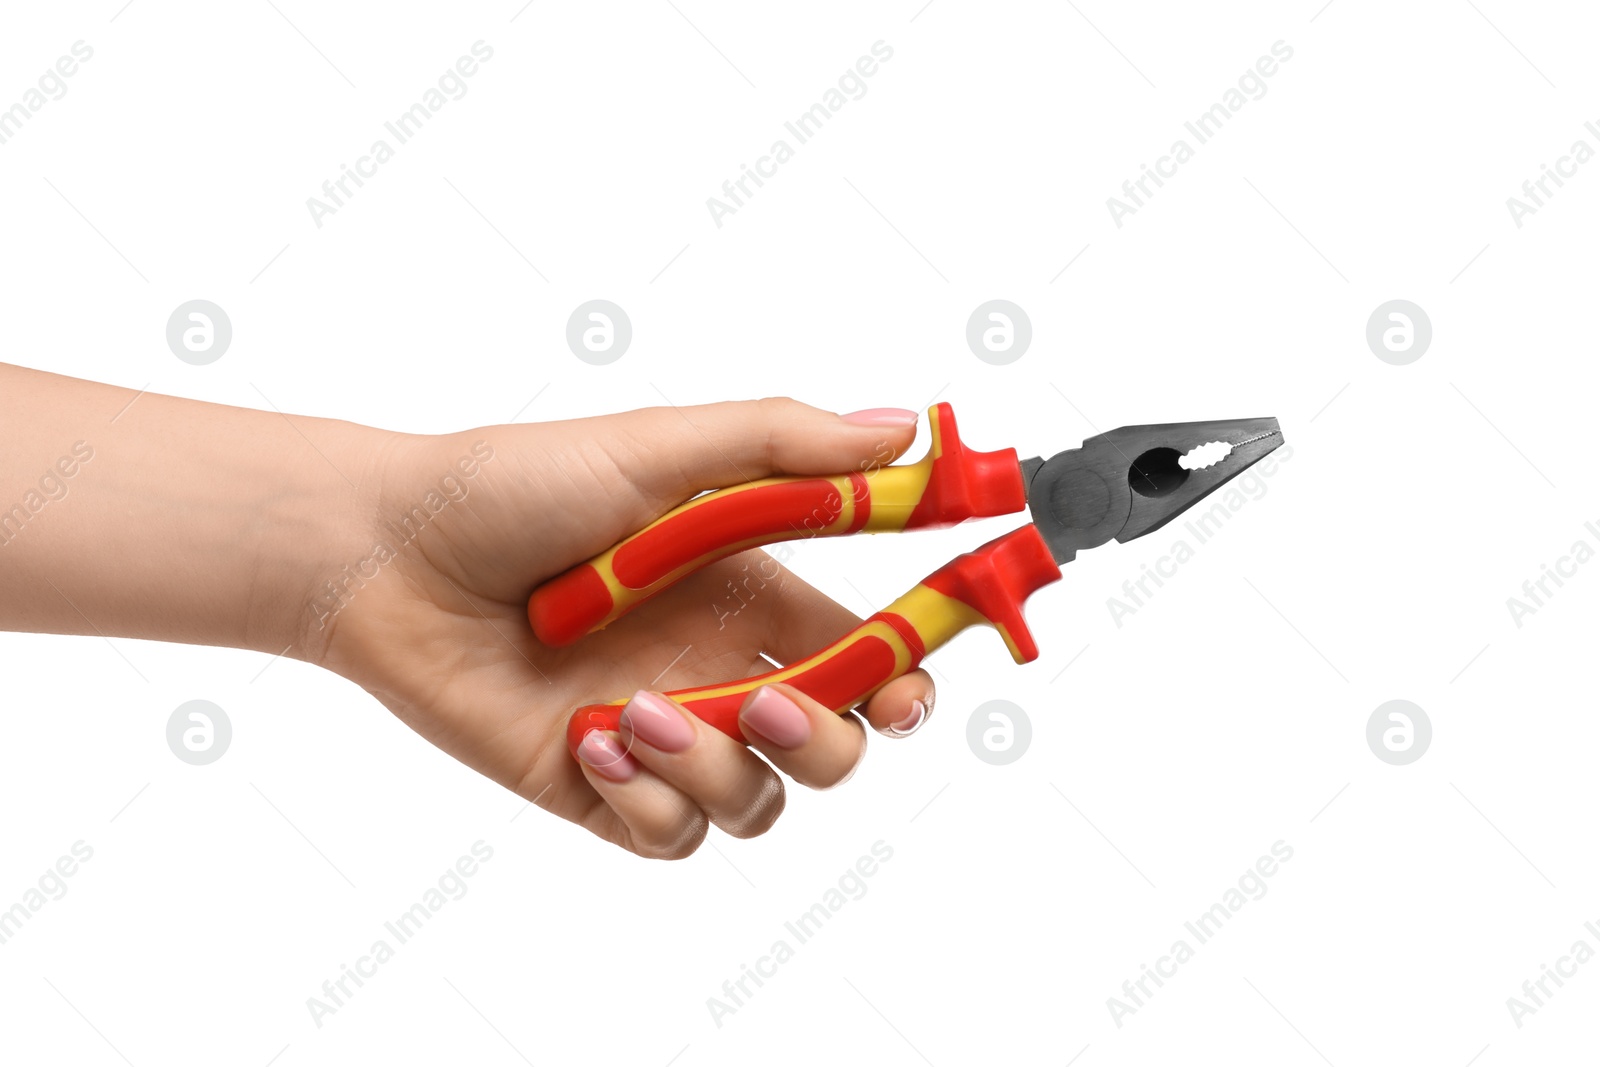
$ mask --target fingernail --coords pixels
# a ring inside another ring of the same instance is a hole
[[[917,422],[918,416],[917,412],[906,409],[885,407],[860,410],[842,415],[842,420],[853,425],[876,427],[903,427],[913,425]]]
[[[577,747],[577,754],[582,761],[603,777],[614,782],[628,781],[637,772],[638,764],[623,748],[617,740],[606,733],[596,730],[586,735]]]
[[[790,749],[797,748],[809,738],[811,731],[809,719],[801,708],[779,691],[765,686],[755,692],[741,714],[742,723],[781,748]]]
[[[907,736],[918,729],[925,719],[927,714],[927,708],[922,700],[913,700],[911,706],[911,712],[901,721],[891,724],[888,730],[889,735],[899,737]]]
[[[635,735],[653,747],[665,752],[674,753],[684,751],[696,740],[696,731],[680,711],[665,698],[649,691],[641,690],[634,694],[621,713],[621,721]]]

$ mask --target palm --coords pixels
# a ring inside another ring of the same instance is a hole
[[[571,711],[584,704],[623,698],[640,688],[681,688],[743,677],[771,666],[764,658],[773,612],[783,599],[783,575],[743,607],[726,593],[728,580],[754,564],[752,558],[732,557],[670,588],[621,620],[567,648],[549,649],[536,639],[526,617],[527,593],[539,582],[607,547],[676,502],[615,488],[625,482],[606,456],[559,457],[562,471],[585,470],[586,479],[541,486],[558,461],[537,439],[510,456],[503,449],[471,480],[466,497],[441,511],[427,529],[391,566],[396,573],[362,590],[338,616],[335,645],[340,670],[368,689],[411,728],[464,763],[555,813],[615,840],[615,818],[568,755],[563,734]],[[538,544],[528,544],[531,529],[540,530]]]
[[[780,473],[830,473],[892,458],[912,440],[912,419],[855,422],[782,399],[688,409],[651,409],[571,423],[490,427],[456,436],[407,439],[391,446],[373,466],[381,488],[371,518],[376,535],[442,488],[456,502],[435,507],[418,535],[407,537],[393,560],[343,607],[312,658],[359,683],[432,743],[531,801],[643,855],[677,857],[691,853],[712,822],[737,837],[762,833],[783,808],[783,787],[774,768],[818,788],[844,780],[862,756],[862,725],[792,690],[776,697],[806,724],[807,735],[785,749],[758,735],[759,757],[703,725],[689,725],[693,746],[670,757],[646,742],[618,755],[609,775],[569,756],[564,730],[574,708],[650,690],[677,689],[737,679],[802,657],[838,638],[858,622],[856,616],[756,552],[730,558],[690,576],[602,631],[560,650],[539,643],[526,618],[527,597],[538,584],[603,550],[701,490]],[[872,695],[865,716],[879,729],[920,721],[933,699],[931,679],[914,671]],[[468,449],[483,462],[459,467]],[[743,602],[729,595],[736,580]],[[765,581],[746,584],[750,570]]]

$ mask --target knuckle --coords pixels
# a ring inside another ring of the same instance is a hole
[[[864,759],[867,749],[867,739],[864,731],[856,719],[857,743],[851,752],[843,752],[826,766],[816,769],[802,777],[797,776],[796,781],[814,790],[825,791],[844,785],[854,776]]]
[[[726,833],[735,838],[746,839],[762,835],[771,829],[786,807],[786,794],[781,778],[769,772],[759,790],[735,813],[719,821],[718,825]]]
[[[756,401],[756,408],[764,430],[764,451],[769,462],[773,457],[784,428],[796,420],[804,406],[794,399],[787,397],[767,397]]]
[[[709,822],[703,812],[697,812],[679,822],[675,833],[646,839],[634,839],[634,851],[645,859],[680,860],[690,857],[703,842],[708,832]]]
[[[791,397],[785,396],[769,396],[756,400],[757,409],[763,416],[776,419],[792,417],[804,409],[806,405]]]
[[[803,423],[808,406],[790,397],[781,396],[762,398],[755,403],[764,429],[765,455],[769,462],[773,460],[776,454],[794,441],[793,427]]]

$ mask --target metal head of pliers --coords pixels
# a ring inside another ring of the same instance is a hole
[[[1282,445],[1283,436],[1275,418],[1254,418],[1120,427],[1085,440],[1080,448],[1065,451],[1047,460],[1038,458],[1021,461],[1031,516],[1058,563],[1070,562],[1079,550],[1096,547],[1114,539],[1122,543],[1154,531]]]

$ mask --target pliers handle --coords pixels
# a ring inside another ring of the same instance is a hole
[[[732,486],[691,499],[598,556],[542,584],[529,599],[529,617],[536,636],[548,646],[563,647],[604,626],[687,575],[722,558],[761,545],[812,537],[941,528],[971,519],[1020,512],[1027,506],[1027,491],[1016,451],[977,452],[961,442],[951,405],[942,402],[929,409],[931,444],[927,457],[916,463],[830,476],[773,477]],[[737,716],[747,694],[765,683],[784,682],[840,713],[857,705],[892,680],[916,668],[926,655],[971,625],[986,624],[997,628],[1018,664],[1037,658],[1037,649],[1022,617],[1023,603],[1032,592],[1062,576],[1058,564],[1036,527],[1030,524],[955,559],[828,647],[787,667],[737,681],[667,693],[701,719],[742,743]],[[592,730],[617,731],[625,699],[580,708],[569,722],[568,741],[573,749]]]

